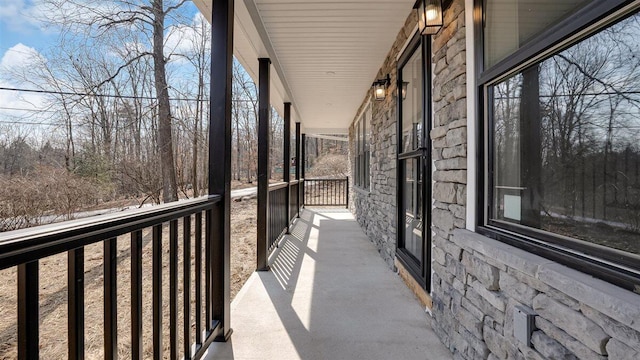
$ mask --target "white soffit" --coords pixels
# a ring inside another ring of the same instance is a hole
[[[414,0],[235,0],[234,53],[253,78],[257,79],[258,57],[269,57],[272,61],[272,102],[280,112],[283,106],[277,102],[288,101],[293,103],[293,120],[302,122],[303,129],[308,133],[346,133],[349,127],[397,36],[411,12]],[[199,8],[209,20],[211,0],[194,0]]]

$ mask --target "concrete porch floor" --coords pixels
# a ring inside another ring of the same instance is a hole
[[[292,233],[284,238],[270,260],[271,272],[254,272],[231,304],[231,325],[233,333],[228,343],[213,343],[204,359],[275,359],[279,360],[300,359],[397,359],[401,360],[420,359],[451,359],[450,353],[440,342],[430,326],[430,318],[398,275],[390,270],[347,210],[305,209],[293,228]]]

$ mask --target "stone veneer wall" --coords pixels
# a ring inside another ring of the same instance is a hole
[[[432,214],[433,245],[432,250],[432,291],[434,328],[443,342],[452,352],[455,358],[472,359],[640,359],[640,296],[543,258],[472,232],[465,230],[467,162],[466,46],[464,0],[455,0],[445,13],[445,26],[433,39],[433,60],[435,64],[433,83],[434,126],[431,132],[435,167],[433,189],[434,208]],[[525,306],[537,312],[531,347],[518,341],[514,336],[513,320],[515,306]]]
[[[397,64],[396,59],[403,46],[416,29],[417,17],[415,13],[411,13],[403,26],[376,77],[383,78],[389,73],[391,79],[391,83],[384,101],[371,100],[372,111],[370,147],[371,154],[370,165],[371,186],[369,191],[356,188],[350,194],[350,207],[355,214],[358,222],[369,238],[376,246],[382,257],[391,268],[395,267],[394,263],[396,247],[396,194],[397,122],[396,118],[397,110],[396,94]],[[355,174],[355,130],[352,123],[349,132],[352,175]],[[361,114],[368,102],[370,91],[357,113]]]
[[[465,229],[467,165],[466,43],[464,0],[446,1],[445,26],[433,39],[433,60],[434,64],[433,93],[434,122],[431,134],[434,165],[432,224],[432,270],[433,328],[457,359],[640,359],[640,296],[556,263]],[[360,224],[392,269],[395,255],[396,223],[396,105],[392,88],[385,102],[373,102],[371,158],[371,192],[352,191],[352,208]],[[520,305],[533,309],[537,314],[531,347],[514,338],[513,319],[514,308]],[[396,72],[396,56],[416,25],[410,16],[377,76],[382,77],[390,73],[394,83]],[[353,127],[349,135],[353,146]]]

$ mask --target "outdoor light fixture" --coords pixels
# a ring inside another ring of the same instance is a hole
[[[401,91],[402,99],[404,100],[406,99],[407,91],[408,86],[409,82],[403,81],[402,84]]]
[[[374,91],[374,96],[375,100],[380,101],[384,100],[386,96],[386,90],[388,86],[390,83],[390,76],[387,74],[386,78],[381,79],[377,79],[377,80],[373,82],[372,87]]]
[[[413,7],[418,10],[419,31],[424,35],[435,35],[443,25],[443,21],[442,0],[418,0]]]

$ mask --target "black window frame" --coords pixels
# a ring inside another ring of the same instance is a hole
[[[476,124],[478,131],[477,157],[478,163],[476,178],[477,188],[477,197],[476,232],[589,274],[632,291],[640,293],[640,265],[636,256],[622,251],[561,236],[516,225],[489,219],[493,198],[492,179],[493,139],[491,119],[489,115],[490,108],[488,91],[489,86],[524,69],[528,66],[540,62],[551,55],[576,43],[608,25],[601,22],[633,4],[633,1],[623,0],[593,1],[555,25],[546,29],[490,68],[484,69],[484,0],[474,0],[475,63],[476,89]],[[625,13],[615,20],[626,17],[630,13]]]

